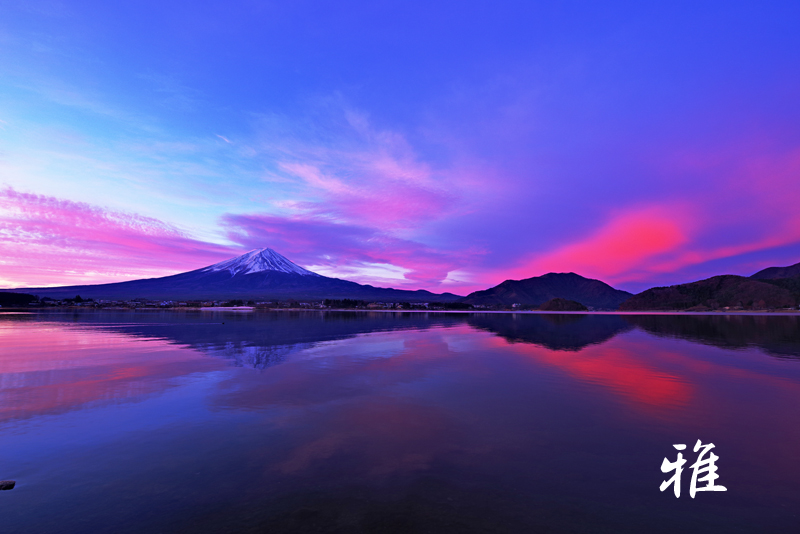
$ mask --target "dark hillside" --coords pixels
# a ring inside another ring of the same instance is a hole
[[[596,309],[615,309],[632,294],[618,290],[599,280],[589,279],[573,273],[550,273],[542,276],[519,280],[508,280],[492,288],[472,293],[459,301],[475,305],[503,305],[508,306],[516,303],[524,305],[537,307],[554,298],[559,298],[575,301]]]
[[[691,283],[672,286],[651,288],[630,298],[619,307],[620,311],[659,310],[697,310],[706,309],[713,310],[725,307],[747,309],[775,309],[798,306],[798,296],[788,289],[771,283],[733,275],[722,275]]]

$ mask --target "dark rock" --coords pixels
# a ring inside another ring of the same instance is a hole
[[[37,300],[36,296],[30,294],[11,292],[0,292],[0,306],[14,307],[15,306],[25,306]]]
[[[558,298],[554,298],[549,300],[540,306],[539,309],[543,311],[588,311],[587,307],[580,303],[573,300]]]
[[[10,490],[14,488],[16,483],[15,481],[9,480],[2,480],[4,481],[0,481],[0,490]]]

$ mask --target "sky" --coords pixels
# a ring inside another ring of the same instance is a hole
[[[581,2],[369,1],[215,2],[6,0],[0,6],[0,288],[115,282],[193,270],[264,246],[315,272],[379,286],[464,294],[500,283],[555,272],[575,272],[632,292],[724,274],[749,275],[764,267],[800,263],[800,2]]]

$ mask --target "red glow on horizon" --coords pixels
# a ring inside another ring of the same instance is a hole
[[[513,274],[518,278],[526,278],[549,272],[575,272],[583,276],[608,280],[619,277],[620,273],[629,273],[649,267],[655,258],[676,250],[688,241],[685,218],[680,208],[651,208],[625,213],[611,219],[608,223],[586,239],[566,245],[551,252],[535,256],[524,265],[513,270]]]

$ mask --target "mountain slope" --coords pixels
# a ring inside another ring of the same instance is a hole
[[[734,275],[722,275],[690,283],[666,287],[651,288],[630,298],[619,307],[620,311],[649,310],[684,310],[697,307],[716,309],[724,307],[741,307],[745,309],[772,309],[796,306],[798,302],[797,295],[790,290],[768,282]]]
[[[472,293],[459,301],[475,305],[510,305],[516,303],[524,305],[539,306],[555,297],[579,302],[585,306],[590,306],[596,309],[615,309],[624,301],[630,297],[631,293],[615,289],[601,281],[582,277],[574,273],[549,273],[542,276],[519,280],[507,280],[492,288]]]
[[[764,280],[787,278],[791,278],[800,276],[800,263],[799,263],[786,267],[772,267],[764,269],[750,276],[751,279]]]
[[[69,298],[79,295],[83,298],[90,298],[106,300],[126,300],[140,298],[159,300],[197,300],[214,299],[281,300],[295,299],[316,300],[327,298],[345,298],[397,302],[422,302],[427,301],[450,302],[462,298],[451,293],[437,294],[422,290],[412,291],[379,288],[335,278],[325,277],[302,268],[271,249],[258,249],[235,258],[193,271],[160,278],[147,279],[108,284],[41,288],[29,288],[24,290],[40,297]]]

